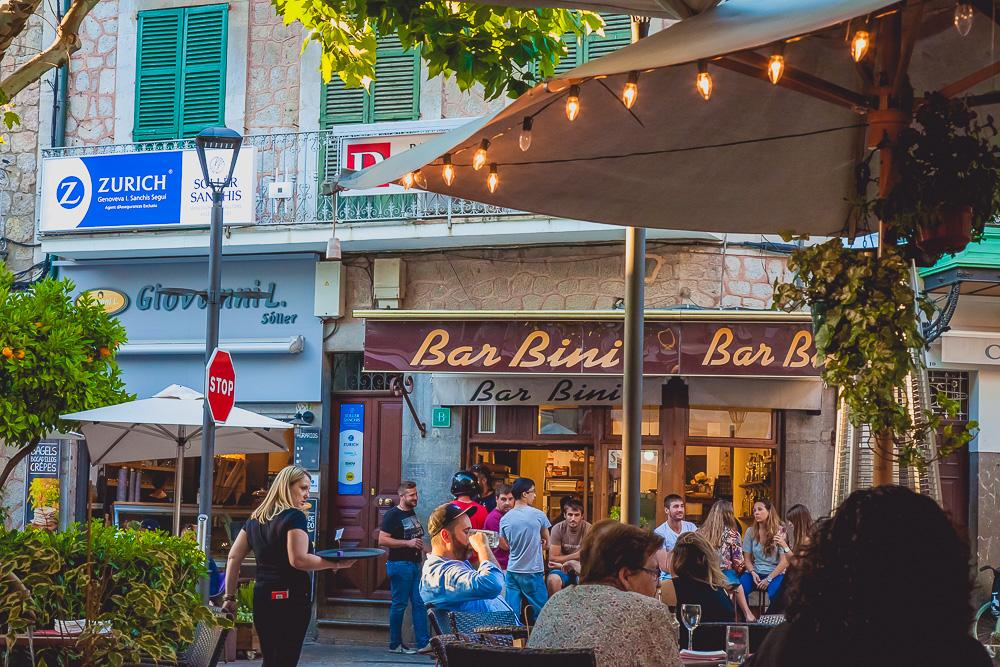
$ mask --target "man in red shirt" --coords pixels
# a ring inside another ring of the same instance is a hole
[[[472,473],[463,470],[456,473],[453,477],[451,488],[451,493],[455,498],[454,503],[463,509],[470,507],[476,507],[475,512],[470,517],[473,529],[483,529],[488,513],[484,506],[473,500],[479,494],[479,488],[476,478]]]

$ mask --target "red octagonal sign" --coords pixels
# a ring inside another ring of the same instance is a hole
[[[216,423],[226,422],[235,402],[235,371],[230,352],[216,348],[209,360],[206,371],[206,395],[211,415]]]

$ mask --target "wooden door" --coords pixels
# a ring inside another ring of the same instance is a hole
[[[938,463],[941,483],[942,505],[956,529],[964,539],[968,539],[969,496],[969,456],[968,447],[962,447]]]
[[[393,397],[340,397],[334,399],[333,413],[334,435],[331,439],[331,478],[336,479],[339,468],[339,434],[340,412],[344,405],[364,406],[364,432],[362,462],[362,486],[360,495],[343,495],[334,492],[328,514],[327,534],[332,536],[339,527],[344,529],[342,545],[346,547],[376,547],[379,527],[383,513],[398,502],[397,490],[401,477],[402,404],[400,399]],[[332,597],[368,599],[389,599],[389,586],[385,569],[385,558],[361,560],[351,569],[337,571],[334,576],[327,576],[327,594]]]

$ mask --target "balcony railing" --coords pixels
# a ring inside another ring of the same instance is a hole
[[[435,220],[459,221],[463,219],[490,220],[524,213],[518,211],[432,193],[420,192],[385,195],[324,195],[324,182],[334,182],[337,163],[346,141],[353,139],[419,133],[388,130],[383,126],[369,128],[363,133],[346,133],[335,130],[308,132],[247,135],[243,143],[256,148],[256,222],[261,225],[331,223],[335,220],[340,223]],[[194,141],[189,139],[138,143],[77,146],[42,149],[43,158],[78,157],[164,150],[194,149]],[[270,183],[291,182],[291,194],[286,198],[270,197]]]

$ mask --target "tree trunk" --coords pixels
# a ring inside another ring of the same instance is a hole
[[[0,489],[5,488],[8,479],[14,471],[20,462],[30,455],[40,442],[40,438],[36,438],[27,445],[16,451],[12,457],[8,461],[0,475]]]
[[[892,431],[882,431],[875,436],[877,445],[874,449],[872,484],[874,486],[889,485],[893,484],[893,466],[894,444],[894,435]]]

